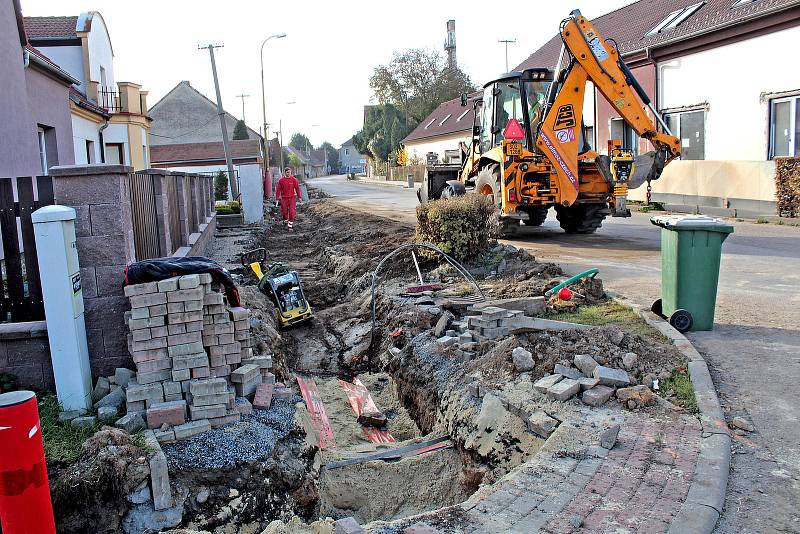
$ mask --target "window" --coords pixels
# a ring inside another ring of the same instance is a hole
[[[42,175],[47,175],[49,168],[47,158],[47,144],[46,140],[45,131],[43,127],[38,127],[37,131],[39,150],[40,163],[41,171]]]
[[[665,121],[669,127],[673,135],[679,138],[681,142],[681,160],[705,160],[705,130],[704,126],[705,118],[705,110],[698,110],[678,113],[669,113],[665,115]]]
[[[494,86],[489,85],[484,92],[481,120],[480,141],[480,153],[487,152],[491,147],[491,137],[492,119],[494,107],[494,99],[493,92]]]
[[[349,156],[349,149],[347,148],[345,148],[344,152],[345,156]]]
[[[733,7],[738,7],[750,4],[755,2],[757,0],[736,0],[733,4],[732,8]]]
[[[439,124],[439,126],[442,126],[451,116],[451,114],[448,114]]]
[[[502,81],[497,83],[498,92],[496,106],[496,114],[494,126],[496,137],[494,142],[498,144],[504,139],[503,132],[511,119],[515,119],[519,121],[523,121],[521,95],[519,85],[516,81]]]
[[[106,71],[104,67],[100,65],[100,72],[101,86],[103,89],[107,88],[107,80]]]
[[[583,125],[583,136],[585,144],[588,144],[591,149],[595,150],[594,126],[587,126]]]
[[[431,120],[424,128],[424,129],[428,129],[433,123],[434,121],[435,123],[435,118]]]
[[[625,122],[622,118],[611,119],[610,130],[610,139],[615,140],[621,140],[623,149],[624,148],[632,151],[634,155],[638,155],[638,143],[639,137],[630,125]]]
[[[471,110],[467,109],[456,119],[456,122],[458,122],[464,118],[469,112]]]
[[[665,30],[673,29],[687,19],[704,5],[705,2],[700,2],[678,10],[674,11],[671,13],[645,35],[649,36],[655,35]]]
[[[92,164],[96,162],[94,146],[94,142],[90,140],[86,140],[85,143],[86,156],[86,160],[87,164]]]
[[[106,143],[106,163],[110,164],[114,164],[121,165],[125,163],[124,156],[123,143]]]
[[[800,155],[800,104],[800,95],[786,98],[775,99],[770,102],[770,148],[769,155],[770,159],[777,157],[794,157]]]

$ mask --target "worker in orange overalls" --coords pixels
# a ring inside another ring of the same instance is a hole
[[[283,176],[279,180],[275,192],[276,200],[280,201],[281,212],[284,222],[288,226],[289,230],[293,230],[293,224],[296,213],[296,205],[298,198],[302,198],[298,180],[292,173],[292,167],[285,167]]]

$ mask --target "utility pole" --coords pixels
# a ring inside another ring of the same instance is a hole
[[[220,90],[219,86],[214,53],[214,48],[221,48],[225,45],[217,45],[209,44],[205,46],[198,46],[198,49],[205,49],[209,50],[217,101],[217,109],[221,127],[224,154],[228,171],[229,191],[233,201],[239,198],[238,184],[235,179],[234,171],[229,148],[229,142],[227,128],[225,118],[225,113],[222,107]]]
[[[279,141],[280,155],[280,159],[281,173],[283,173],[284,166],[283,149],[283,141],[282,133],[283,135],[282,126],[282,119],[280,119],[279,122]]]
[[[238,97],[236,98],[241,98],[242,102],[242,121],[245,121],[245,104],[244,100],[245,98],[251,96],[248,94],[241,94],[236,96]]]
[[[516,40],[514,39],[506,39],[502,40],[498,40],[499,43],[504,43],[505,47],[505,66],[506,72],[509,72],[508,55],[508,45],[511,44],[516,44]]]

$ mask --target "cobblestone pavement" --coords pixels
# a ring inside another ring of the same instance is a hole
[[[696,418],[689,416],[675,416],[657,420],[638,414],[627,418],[621,430],[616,443],[610,451],[595,445],[586,448],[583,452],[562,457],[556,453],[519,467],[489,489],[484,488],[461,505],[393,523],[390,528],[383,527],[377,532],[387,532],[532,533],[565,534],[579,533],[654,534],[665,533],[685,500],[691,483],[700,446],[701,426]]]

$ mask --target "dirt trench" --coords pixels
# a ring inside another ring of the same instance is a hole
[[[337,445],[319,450],[319,433],[299,395],[286,404],[284,432],[268,437],[274,441],[267,454],[213,468],[170,466],[170,476],[183,505],[180,527],[229,534],[261,533],[272,521],[310,523],[320,518],[354,516],[360,523],[395,520],[454,505],[467,499],[480,485],[492,483],[536,455],[546,441],[529,431],[521,412],[542,409],[531,383],[576,354],[603,352],[616,365],[626,351],[636,350],[644,362],[636,378],[667,372],[672,356],[662,357],[666,348],[616,330],[526,334],[478,344],[469,355],[454,347],[441,347],[433,333],[442,318],[464,319],[471,290],[457,274],[428,257],[420,259],[427,283],[441,283],[446,289],[435,294],[408,295],[407,287],[419,284],[413,261],[408,253],[395,256],[382,272],[375,298],[376,322],[373,330],[371,273],[383,257],[413,237],[408,229],[381,218],[361,214],[324,199],[315,199],[301,208],[293,233],[273,219],[256,227],[220,230],[208,255],[229,268],[240,290],[242,305],[252,310],[251,328],[258,353],[272,354],[275,379],[297,389],[296,376],[314,379],[328,416]],[[541,295],[561,272],[556,265],[538,262],[523,250],[498,245],[471,267],[488,298],[508,298]],[[315,316],[311,322],[280,331],[277,327],[271,302],[257,288],[254,276],[238,262],[240,252],[264,246],[268,262],[283,262],[299,273]],[[378,444],[371,442],[354,414],[339,380],[351,383],[358,376],[386,416],[394,443]],[[448,446],[391,461],[371,460],[335,468],[329,466],[365,454],[414,445],[437,437],[449,437]],[[511,351],[519,345],[535,353],[535,368],[521,375],[512,364]],[[561,421],[578,421],[580,414],[574,408],[551,404],[543,407]],[[107,506],[117,518],[126,514],[125,496],[135,489],[126,487],[113,493],[120,497]],[[580,291],[592,298],[603,298],[600,281],[583,286]],[[249,425],[253,416],[242,416]]]

